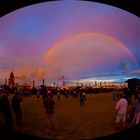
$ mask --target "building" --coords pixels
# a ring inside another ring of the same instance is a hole
[[[131,90],[140,90],[140,79],[136,78],[131,78],[133,79],[129,79],[126,81],[124,81],[128,83],[128,88]]]
[[[8,80],[8,85],[10,86],[14,86],[14,75],[13,70],[10,74],[10,76]]]

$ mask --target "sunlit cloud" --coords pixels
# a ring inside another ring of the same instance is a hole
[[[19,78],[18,82],[25,78],[30,84],[32,80],[38,81],[40,82],[43,78],[49,83],[61,81],[59,79],[63,74],[66,81],[76,81],[81,80],[85,81],[96,80],[123,81],[127,78],[134,77],[139,77],[140,61],[139,53],[140,51],[140,18],[128,12],[115,7],[95,2],[81,1],[54,1],[50,2],[46,2],[33,5],[19,9],[2,17],[0,20],[0,71],[1,75],[0,80],[4,81],[5,78],[9,78],[9,74],[13,69],[15,76]]]
[[[140,75],[140,70],[137,70],[129,72],[129,74],[138,75]]]

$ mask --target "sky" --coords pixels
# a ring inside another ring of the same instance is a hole
[[[140,48],[140,18],[133,14],[119,8],[101,3],[85,1],[68,0],[66,1],[53,1],[40,3],[21,8],[5,15],[0,18],[0,83],[4,82],[5,78],[9,78],[10,71],[13,71],[15,75],[15,82],[25,82],[31,83],[33,79],[37,84],[44,78],[46,82],[50,83],[54,82],[58,83],[62,80],[61,76],[66,81],[86,81],[105,80],[122,82],[129,78],[140,78],[140,54],[139,56]]]

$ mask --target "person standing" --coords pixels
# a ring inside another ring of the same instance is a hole
[[[39,90],[38,92],[37,90],[36,97],[37,95],[37,100],[39,100],[40,96]]]
[[[45,111],[47,116],[48,124],[48,128],[53,129],[57,129],[58,127],[56,120],[55,111],[55,103],[53,99],[53,95],[51,93],[47,93],[47,94],[46,98],[45,96],[43,100]]]
[[[10,129],[14,128],[13,127],[12,122],[12,117],[11,108],[8,97],[9,96],[9,92],[6,90],[4,90],[0,98],[0,101],[1,113],[3,113],[6,127]]]
[[[115,88],[112,95],[114,101],[116,101],[118,99],[118,95],[119,89],[117,88]]]
[[[84,99],[83,92],[80,90],[79,96],[80,100],[80,105],[83,106],[84,106],[85,100]]]
[[[22,114],[21,105],[20,104],[23,100],[22,96],[21,96],[19,91],[15,92],[15,94],[12,98],[12,104],[11,102],[12,106],[12,107],[15,113],[16,117],[16,122],[18,126],[22,126]]]
[[[116,122],[115,120],[116,124],[116,129],[120,129],[125,127],[126,117],[127,110],[128,104],[127,100],[124,98],[124,94],[122,92],[118,94],[118,100],[115,106],[115,108],[117,111]]]
[[[86,92],[84,90],[83,93],[83,97],[85,102],[87,100],[86,96]]]
[[[135,100],[134,107],[134,117],[132,121],[132,124],[139,124],[140,122],[140,99],[138,95],[137,95]]]
[[[59,102],[60,99],[60,91],[57,92],[58,100]]]

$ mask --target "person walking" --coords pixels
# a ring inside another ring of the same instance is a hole
[[[125,128],[126,116],[128,104],[127,100],[124,98],[124,94],[122,92],[118,94],[118,100],[115,106],[115,108],[117,111],[116,122],[115,120],[116,124],[116,129],[120,129]]]

